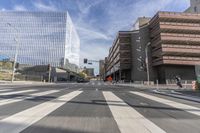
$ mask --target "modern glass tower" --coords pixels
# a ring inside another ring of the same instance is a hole
[[[70,17],[67,12],[18,12],[12,11],[10,12],[0,12],[0,55],[5,55],[11,58],[15,57],[16,52],[18,52],[17,62],[21,64],[38,65],[43,65],[50,64],[56,67],[65,65],[67,58],[70,63],[74,64],[79,65],[80,40]]]

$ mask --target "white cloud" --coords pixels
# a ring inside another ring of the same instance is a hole
[[[119,3],[108,3],[106,7],[106,10],[110,19],[110,21],[106,26],[108,35],[112,35],[115,31],[115,33],[119,30],[129,30],[138,17],[142,17],[144,16],[148,17],[152,17],[155,13],[161,10],[174,11],[179,10],[180,12],[180,8],[179,7],[183,8],[182,11],[184,11],[184,8],[182,7],[186,6],[185,8],[189,5],[189,1],[188,0],[184,1],[176,0],[140,0],[140,1],[129,3],[129,5],[125,6],[120,6],[116,5]],[[169,8],[173,6],[175,8],[171,9]]]
[[[79,9],[82,14],[88,14],[91,8],[94,7],[99,4],[103,1],[105,0],[95,0],[95,1],[87,3],[85,2],[78,2],[77,0],[77,5]]]
[[[100,1],[96,0],[98,1],[94,1],[91,3],[86,3],[82,2],[77,4],[80,11],[79,17],[76,22],[81,39],[81,61],[83,58],[96,59],[94,60],[104,59],[104,57],[108,55],[108,51],[110,46],[111,46],[115,36],[119,30],[129,30],[133,27],[132,26],[138,17],[144,17],[142,16],[151,17],[159,10],[174,11],[184,11],[189,5],[189,0],[184,1],[176,0],[141,0],[137,1],[129,0],[123,2],[131,2],[127,4],[121,3],[117,0],[116,1],[112,0],[112,2],[110,1],[105,0],[103,1],[107,4],[105,5],[104,5],[102,10],[106,12],[107,14],[101,19],[106,19],[106,22],[101,26],[103,27],[95,27],[97,26],[92,24],[99,21],[97,20],[93,20],[97,18],[89,18],[88,20],[88,16],[91,14],[91,9],[95,9],[97,7],[101,4],[102,0]],[[97,40],[94,39],[107,40],[107,44],[106,46],[105,42],[95,44]],[[93,39],[93,44],[88,43],[88,39],[92,42]],[[104,32],[101,31],[100,28],[104,30]]]
[[[81,27],[78,27],[76,28],[82,36],[81,35],[81,39],[86,40],[103,39],[104,40],[111,40],[112,38],[100,32],[90,29]]]
[[[24,6],[20,5],[15,5],[13,9],[13,10],[18,11],[27,11],[27,10]]]
[[[33,4],[36,9],[40,11],[57,11],[57,9],[55,5],[50,1],[48,4],[45,4],[41,2],[36,1],[38,2],[34,2]]]
[[[8,11],[4,8],[3,8],[1,9],[0,10],[3,11]]]

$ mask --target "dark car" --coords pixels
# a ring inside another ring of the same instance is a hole
[[[79,79],[78,78],[77,83],[85,83],[90,81],[87,79],[81,79],[83,78]]]

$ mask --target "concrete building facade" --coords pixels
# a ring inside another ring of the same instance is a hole
[[[146,18],[139,18],[135,24],[133,30],[128,32],[120,32],[115,41],[109,52],[109,56],[105,59],[107,76],[112,75],[116,80],[120,79],[124,79],[128,81],[140,82],[149,80],[154,82],[158,79],[159,83],[173,82],[176,76],[180,76],[184,80],[193,80],[196,78],[195,73],[195,66],[200,64],[200,24],[200,14],[183,13],[167,12],[158,12],[152,19]],[[126,43],[126,50],[123,52],[121,46],[125,45],[119,40],[125,36],[129,39],[128,43]],[[124,64],[122,57],[129,60]],[[123,78],[122,74],[123,70],[125,74]],[[126,53],[126,55],[122,54]]]
[[[131,68],[132,64],[131,57],[131,36],[133,32],[131,31],[119,31],[117,36],[111,48],[110,48],[108,57],[105,59],[106,67],[106,77],[111,76],[112,76],[114,80],[126,80],[130,81],[131,79]]]
[[[186,12],[184,13],[200,13],[200,0],[190,0],[190,7],[184,11]]]
[[[89,78],[93,78],[95,76],[94,73],[94,68],[84,68],[83,72],[86,73]]]
[[[200,14],[183,13],[167,12],[159,12],[150,20],[150,34],[152,53],[152,66],[156,69],[156,73],[157,77],[161,83],[165,83],[166,80],[174,79],[175,76],[178,75],[185,80],[191,80],[195,79],[195,65],[200,64],[200,45],[199,47],[200,41]]]
[[[132,40],[131,46],[132,60],[132,71],[131,69],[132,78],[131,76],[132,81],[136,82],[147,81],[148,77],[147,72],[147,68],[148,66],[149,73],[150,77],[150,80],[153,80],[153,70],[151,66],[151,56],[150,46],[148,45],[150,41],[149,24],[150,18],[142,17],[143,18],[138,18],[138,19],[134,25],[133,24],[134,30],[131,40]],[[149,65],[146,64],[146,59],[148,59],[149,63]],[[147,56],[146,54],[147,51]]]

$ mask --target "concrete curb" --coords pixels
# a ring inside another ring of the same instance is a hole
[[[157,85],[159,86],[153,85],[148,85],[150,86],[146,85],[134,84],[114,84],[118,86],[123,86],[132,87],[144,89],[167,89],[182,90],[192,90],[192,85],[187,85],[186,88],[183,84],[184,87],[183,88],[179,88],[175,85]]]

